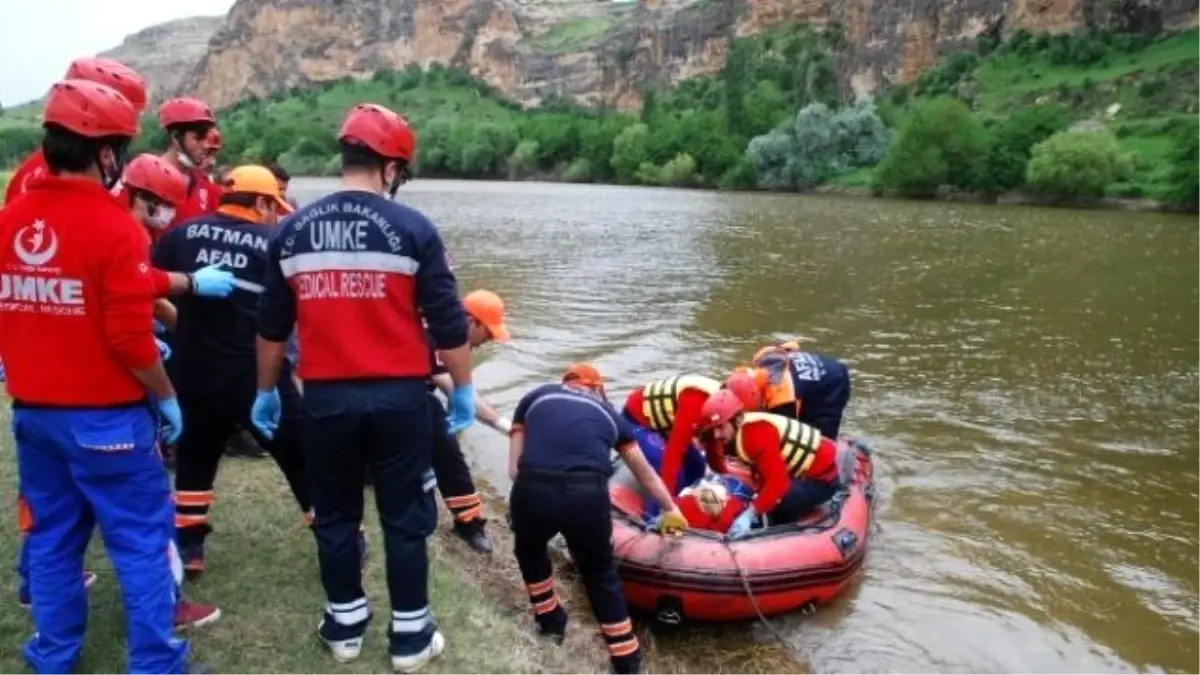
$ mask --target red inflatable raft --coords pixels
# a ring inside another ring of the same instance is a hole
[[[644,498],[625,469],[610,482],[614,550],[629,606],[654,614],[663,622],[743,620],[786,613],[800,608],[828,602],[847,589],[864,560],[867,547],[874,492],[870,450],[842,440],[843,452],[854,453],[852,465],[846,465],[851,480],[830,502],[797,523],[772,525],[733,542],[716,533],[694,530],[678,538],[665,537],[643,527]],[[734,474],[746,479],[745,469],[739,466]]]

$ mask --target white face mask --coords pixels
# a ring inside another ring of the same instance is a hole
[[[175,208],[163,205],[158,207],[154,215],[148,219],[148,226],[153,229],[162,229],[168,226],[175,218]]]

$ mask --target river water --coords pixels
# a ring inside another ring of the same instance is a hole
[[[571,360],[593,360],[613,382],[609,392],[616,401],[646,379],[692,370],[720,378],[768,339],[805,335],[814,349],[840,357],[852,367],[854,392],[843,429],[869,437],[877,449],[878,524],[861,582],[845,598],[812,616],[781,619],[797,653],[817,672],[1070,672],[1195,671],[1198,666],[1198,444],[1198,231],[1195,217],[837,198],[736,194],[619,187],[417,180],[400,197],[440,225],[464,290],[487,287],[507,299],[514,342],[485,349],[475,373],[478,388],[507,412],[527,389],[554,378]],[[474,464],[503,490],[506,442],[479,424],[466,434]],[[292,190],[304,201],[334,188],[333,182],[296,180]]]

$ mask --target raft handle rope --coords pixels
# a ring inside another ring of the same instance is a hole
[[[737,571],[744,591],[759,619],[770,631],[783,649],[797,662],[801,661],[794,647],[782,632],[763,612],[753,592],[744,568],[738,559],[733,543],[726,537],[722,537],[722,544],[729,553],[734,566]],[[811,614],[815,609],[815,605],[809,601],[800,610],[803,615]]]

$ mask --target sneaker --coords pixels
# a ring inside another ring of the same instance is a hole
[[[391,660],[393,672],[400,673],[414,673],[444,652],[445,646],[445,638],[439,631],[435,631],[428,646],[417,654],[402,656],[392,655]]]
[[[326,638],[325,633],[326,620],[322,619],[318,626],[317,634],[322,643],[329,649],[335,661],[342,663],[347,663],[356,659],[360,656],[365,636],[342,639]]]
[[[177,604],[174,616],[174,628],[178,630],[185,630],[199,628],[215,622],[222,616],[219,607],[210,604],[191,602],[181,599]]]
[[[21,607],[28,610],[31,606],[32,600],[28,584],[22,583],[18,591],[18,602]],[[92,571],[85,570],[83,574],[83,584],[85,589],[89,588],[98,580],[98,575]]]
[[[455,523],[454,528],[455,534],[461,538],[475,551],[482,554],[490,554],[493,550],[493,543],[486,533],[484,527],[486,522],[482,517],[467,523]]]

